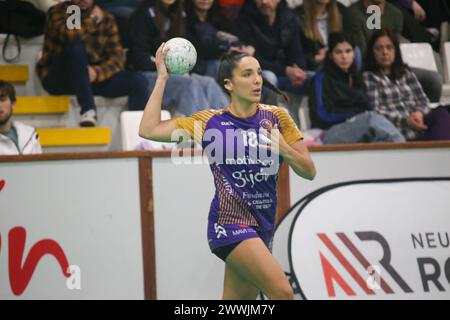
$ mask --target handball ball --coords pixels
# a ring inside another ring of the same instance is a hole
[[[165,58],[165,63],[169,73],[179,75],[184,74],[192,70],[196,63],[197,57],[197,53],[195,48],[191,42],[183,38],[178,37],[170,39],[164,44],[170,48]]]

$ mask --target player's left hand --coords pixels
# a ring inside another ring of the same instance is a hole
[[[269,130],[261,127],[259,131],[259,147],[265,149],[270,150],[282,156],[290,147],[285,140],[278,127],[278,124],[275,124],[274,127]]]

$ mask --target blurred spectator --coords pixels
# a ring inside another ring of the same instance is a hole
[[[294,9],[296,9],[303,4],[303,0],[286,0],[286,2],[289,8]]]
[[[302,6],[297,7],[296,11],[300,19],[301,34],[300,32],[302,45],[305,55],[306,63],[308,70],[313,70],[325,60],[327,49],[329,33],[342,31],[342,17],[337,0],[304,0]]]
[[[383,0],[360,0],[347,8],[348,19],[344,19],[344,27],[345,31],[353,36],[355,40],[355,44],[361,49],[364,54],[367,44],[371,36],[375,31],[377,29],[369,29],[367,26],[367,20],[372,14],[366,13],[367,7],[374,5],[378,6],[381,11],[381,29],[389,29],[400,35],[403,30],[403,17],[402,12],[393,5]]]
[[[243,42],[236,36],[237,32],[233,26],[223,15],[219,5],[218,0],[186,0],[185,4],[187,17],[187,38],[193,43],[197,50],[197,62],[193,70],[195,72],[202,75],[207,75],[216,78],[219,65],[220,56],[229,50],[244,51],[251,55],[254,55],[254,48],[245,46]]]
[[[128,53],[129,67],[135,70],[142,71],[150,82],[150,89],[156,84],[156,66],[152,59],[161,43],[175,37],[184,37],[186,23],[182,0],[144,0],[131,17],[129,23],[129,35],[130,47]],[[229,100],[225,93],[212,77],[198,75],[194,73],[190,75],[170,75],[163,98],[163,106],[175,106],[177,112],[185,115],[189,115],[206,108],[221,108],[229,104]]]
[[[220,3],[221,10],[226,18],[229,20],[227,21],[234,23],[236,20],[238,18],[241,6],[244,4],[245,0],[219,0],[219,5]]]
[[[24,1],[32,3],[36,8],[45,13],[49,10],[50,7],[61,2],[66,1],[64,0],[22,0]]]
[[[403,29],[402,36],[411,41],[412,42],[425,42],[430,43],[433,47],[435,51],[439,51],[440,42],[439,39],[438,34],[434,34],[428,30],[426,28],[422,23],[425,15],[426,15],[422,8],[416,1],[405,0],[387,0],[395,6],[402,12],[403,16]],[[417,14],[416,16],[412,10],[411,11],[412,7],[417,8]],[[406,2],[412,6],[408,8],[405,6]]]
[[[117,28],[113,16],[93,4],[93,0],[71,0],[51,7],[48,13],[45,29],[45,37],[43,53],[36,66],[38,75],[42,82],[44,88],[51,94],[59,95],[70,94],[75,94],[81,109],[80,126],[95,126],[97,121],[96,110],[94,95],[113,97],[128,96],[128,106],[130,110],[142,110],[145,106],[148,99],[148,83],[145,77],[138,73],[124,70],[125,58],[119,39]],[[66,24],[68,16],[65,9],[72,4],[80,5],[81,11],[81,29],[69,29]]]
[[[329,52],[326,56],[324,67],[318,70],[311,89],[310,102],[310,116],[312,127],[325,129],[323,140],[324,144],[337,143],[380,142],[386,141],[397,142],[405,142],[404,138],[398,129],[388,120],[383,116],[373,111],[364,90],[363,82],[355,63],[355,46],[350,36],[344,33],[331,33],[329,37]]]
[[[397,0],[404,8],[408,9],[410,13],[414,16],[415,20],[419,22],[427,28],[434,28],[439,30],[442,23],[446,21],[450,23],[450,4],[448,0]]]
[[[284,0],[247,0],[241,8],[240,14],[237,23],[239,27],[239,37],[246,43],[255,47],[255,56],[259,61],[263,70],[263,77],[282,90],[302,96],[306,93],[307,81],[308,76],[305,70],[306,66],[305,59],[300,39],[300,30],[298,18],[293,10],[288,8]],[[293,118],[298,124],[298,110],[290,110]]]
[[[344,30],[355,37],[355,43],[364,53],[369,39],[376,30],[367,28],[367,19],[371,16],[365,12],[369,5],[377,5],[381,10],[381,29],[389,29],[398,35],[401,35],[403,30],[403,15],[399,9],[384,0],[360,0],[347,8],[347,16],[344,20]],[[442,77],[438,72],[412,67],[411,69],[416,75],[429,99],[433,102],[440,102],[443,81]]]
[[[415,75],[403,61],[400,52],[399,45],[396,35],[391,31],[382,29],[375,32],[369,42],[367,49],[365,71],[363,77],[370,102],[374,110],[384,115],[399,128],[407,140],[450,140],[450,115],[444,107],[430,109],[429,101]]]
[[[136,9],[142,0],[95,0],[95,4],[104,10],[112,14],[116,21],[119,30],[120,38],[121,43],[123,47],[128,48],[127,33],[128,35],[127,28],[129,19],[134,10]]]
[[[0,80],[0,155],[38,154],[42,153],[41,146],[38,139],[38,136],[34,128],[19,122],[12,121],[11,117],[16,101],[16,97],[14,88],[10,83]]]

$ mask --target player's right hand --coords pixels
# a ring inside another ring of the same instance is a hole
[[[169,52],[169,47],[165,47],[165,42],[163,42],[158,49],[156,53],[155,63],[157,71],[157,76],[166,79],[170,76],[169,75],[167,68],[165,64],[165,55],[166,57],[168,50]]]

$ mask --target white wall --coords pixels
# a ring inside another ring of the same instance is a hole
[[[153,184],[155,231],[157,294],[158,299],[221,299],[224,267],[224,263],[211,253],[208,246],[206,230],[209,207],[214,194],[214,183],[208,164],[174,165],[169,158],[154,158],[153,163]],[[195,157],[196,160],[201,161],[201,157]]]
[[[332,152],[315,152],[311,154],[316,166],[318,176],[312,181],[307,181],[296,176],[294,172],[290,169],[290,196],[292,205],[308,194],[318,189],[332,184],[349,181],[371,179],[407,178],[416,177],[437,177],[450,176],[450,149],[415,149],[383,150]],[[277,230],[274,242],[274,253],[287,272],[289,266],[287,244],[290,227],[295,214],[290,214],[281,223]]]
[[[2,242],[0,254],[0,299],[14,298],[8,282],[8,233],[15,225],[27,228],[25,255],[29,252],[30,246],[40,239],[49,238],[58,242],[64,249],[70,264],[78,264],[82,270],[82,291],[69,291],[65,286],[65,279],[53,257],[44,257],[24,294],[18,298],[61,298],[68,299],[91,298],[143,298],[142,253],[140,221],[139,184],[137,173],[137,159],[124,159],[74,160],[8,163],[0,163],[0,183],[3,179],[6,183],[0,193],[0,231]],[[158,299],[220,299],[222,291],[224,264],[209,251],[206,234],[207,217],[214,190],[213,179],[208,165],[175,165],[170,158],[153,158],[153,182],[157,292]],[[316,179],[309,182],[296,177],[290,171],[291,203],[319,188],[335,183],[354,180],[411,177],[433,177],[450,176],[450,149],[414,149],[326,152],[312,152],[318,173]],[[286,244],[291,220],[293,215],[289,215],[281,224],[276,233],[273,252],[287,271],[288,265]]]
[[[207,244],[206,229],[209,207],[213,194],[213,181],[208,165],[173,165],[168,158],[159,158],[153,160],[153,172],[156,250],[157,294],[159,299],[217,299],[221,297],[223,281],[223,263],[211,253]],[[323,186],[339,182],[354,180],[407,177],[450,176],[450,149],[404,149],[402,150],[386,150],[331,152],[316,152],[312,153],[318,172],[316,179],[311,182],[295,177],[291,170],[290,174],[291,198],[292,204],[305,195]],[[286,270],[289,270],[286,245],[290,224],[291,215],[281,225],[276,234],[274,245],[274,253]]]
[[[141,221],[137,159],[101,159],[99,160],[72,160],[8,163],[0,163],[0,180],[5,182],[0,194],[0,229],[1,239],[0,264],[0,300],[7,299],[144,299],[142,250],[141,237]],[[54,257],[48,255],[44,256],[38,265],[26,290],[19,296],[14,295],[9,285],[8,262],[9,249],[8,232],[18,226],[25,228],[27,233],[24,253],[23,264],[33,245],[43,239],[52,239],[60,245],[64,252],[70,265],[79,265],[81,273],[81,290],[69,290],[59,265]]]

